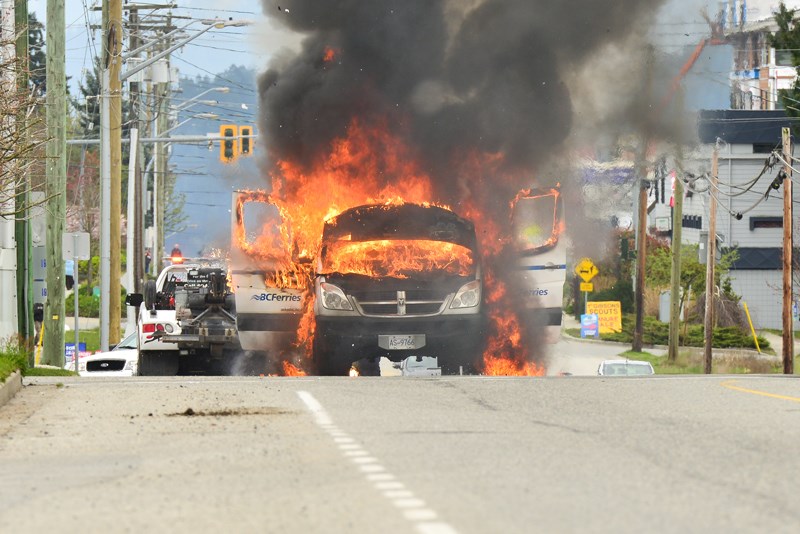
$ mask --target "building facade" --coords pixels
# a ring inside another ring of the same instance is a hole
[[[718,201],[716,228],[722,249],[736,248],[738,255],[730,272],[733,290],[747,304],[756,328],[782,329],[783,208],[783,186],[775,190],[771,187],[783,164],[772,156],[773,151],[781,151],[781,129],[798,123],[781,111],[714,110],[701,112],[699,118],[700,147],[693,155],[690,164],[693,168],[711,170],[711,161],[715,143],[719,146],[718,171],[719,190],[714,193]],[[700,179],[694,182],[694,192],[688,192],[684,201],[683,242],[698,243],[709,227],[708,221],[710,197],[708,181]],[[800,173],[796,173],[793,194],[794,204],[800,200]]]

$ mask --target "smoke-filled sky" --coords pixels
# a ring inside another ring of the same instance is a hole
[[[326,2],[294,0],[279,4],[272,0],[264,3],[265,12],[291,29],[306,35],[298,55],[280,57],[261,78],[262,114],[261,131],[265,133],[273,161],[287,158],[302,164],[338,137],[343,137],[353,116],[367,121],[391,114],[397,121],[397,131],[424,155],[426,170],[434,174],[448,168],[453,157],[470,149],[486,153],[504,152],[510,169],[534,168],[563,144],[575,122],[573,96],[565,82],[584,66],[586,60],[609,45],[630,43],[630,37],[648,26],[662,0],[637,0],[552,2],[545,0],[393,0]],[[640,73],[615,73],[616,78],[641,78]],[[323,60],[328,49],[335,51],[335,59],[329,63]]]

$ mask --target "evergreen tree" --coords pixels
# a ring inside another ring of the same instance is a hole
[[[770,43],[781,55],[786,53],[790,54],[792,64],[797,72],[800,62],[800,22],[796,17],[796,9],[787,9],[785,3],[781,2],[774,16],[779,29],[774,34],[770,34],[769,39]],[[779,98],[781,103],[790,117],[800,117],[800,81],[796,78],[792,88],[779,91]]]
[[[46,92],[46,60],[44,30],[44,26],[38,20],[34,12],[30,12],[28,19],[28,37],[29,59],[29,79],[32,86],[37,89],[37,92],[43,96]]]
[[[79,98],[72,100],[72,105],[75,109],[78,121],[78,129],[87,138],[99,138],[101,116],[100,105],[102,66],[100,57],[95,57],[93,63],[93,71],[86,71],[85,81],[79,84]],[[122,114],[124,118],[130,116],[130,105],[128,100],[123,97],[122,104]],[[122,128],[122,137],[126,139],[129,135],[129,121],[123,121]],[[123,150],[123,163],[127,162],[127,154]]]

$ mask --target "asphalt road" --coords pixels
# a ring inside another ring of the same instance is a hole
[[[27,387],[0,411],[0,530],[8,532],[149,531],[186,532],[577,532],[795,531],[800,519],[796,498],[798,462],[800,381],[780,377],[532,378],[449,377],[432,379],[385,378],[180,378],[156,379],[26,379]]]

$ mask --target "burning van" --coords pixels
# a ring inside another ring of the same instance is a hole
[[[524,303],[523,320],[528,328],[544,333],[544,340],[553,344],[561,334],[563,289],[566,278],[566,253],[567,245],[564,235],[564,216],[563,201],[559,188],[547,189],[522,191],[512,203],[512,231],[518,259],[517,291],[522,295]]]
[[[313,344],[313,356],[321,375],[346,375],[355,361],[375,361],[383,356],[397,363],[410,356],[436,356],[445,373],[478,368],[482,357],[485,335],[482,272],[474,225],[446,208],[408,203],[355,206],[326,221],[316,265],[314,314],[316,323]]]
[[[308,283],[307,275],[292,258],[291,241],[287,233],[287,227],[275,205],[271,203],[268,194],[260,191],[235,191],[233,195],[232,213],[231,284],[235,294],[237,331],[242,349],[251,352],[276,354],[288,348],[295,339],[307,293]]]

